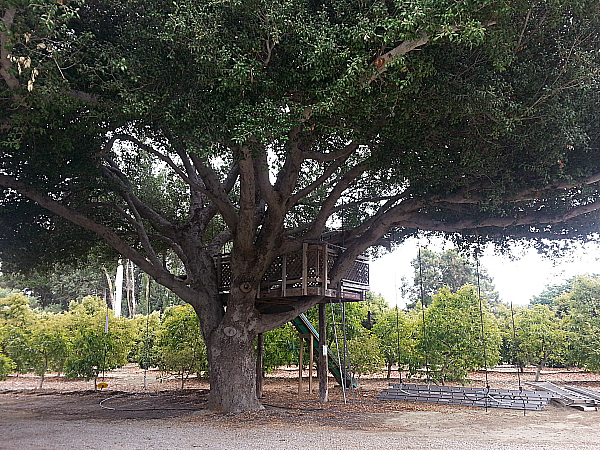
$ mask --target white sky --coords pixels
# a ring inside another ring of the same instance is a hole
[[[557,259],[539,255],[535,250],[521,245],[513,247],[511,253],[512,257],[494,254],[493,247],[486,248],[479,262],[493,279],[494,285],[500,296],[501,301],[518,305],[527,305],[532,297],[539,294],[549,285],[557,284],[575,275],[600,273],[600,246],[589,243]],[[403,276],[412,285],[414,274],[410,262],[417,257],[419,240],[410,239],[393,252],[370,263],[370,287],[373,292],[383,295],[390,306],[395,306],[397,301],[401,308],[406,304],[399,289]],[[445,243],[441,238],[432,242],[422,241],[422,248],[439,251],[452,247],[451,243]]]

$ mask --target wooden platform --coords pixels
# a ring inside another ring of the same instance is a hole
[[[338,285],[331,285],[328,274],[336,260],[344,249],[328,243],[304,243],[300,251],[278,257],[269,268],[260,284],[260,288],[257,298],[257,305],[272,308],[278,305],[282,307],[304,296],[324,296],[324,302],[344,302],[365,300],[369,287],[369,265],[366,257],[357,258],[348,272]],[[231,283],[230,254],[222,254],[216,260],[217,265],[219,288],[220,293],[226,302]]]

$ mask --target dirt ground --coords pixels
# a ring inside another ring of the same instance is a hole
[[[146,373],[146,390],[143,370],[131,365],[105,375],[108,388],[95,392],[93,383],[80,380],[68,381],[56,376],[47,377],[43,389],[38,389],[39,379],[29,375],[10,378],[0,383],[0,449],[116,448],[137,449],[235,448],[262,449],[300,448],[355,449],[378,448],[503,449],[600,449],[600,411],[583,411],[551,404],[542,411],[522,411],[378,400],[377,396],[390,382],[381,375],[359,380],[359,387],[347,393],[345,403],[341,387],[330,377],[330,401],[326,404],[318,402],[318,383],[314,380],[314,393],[310,394],[305,371],[304,392],[298,396],[297,372],[293,369],[279,370],[265,379],[263,411],[234,415],[214,414],[207,410],[208,384],[205,380],[189,379],[182,391],[177,380],[158,380],[156,371]],[[549,370],[543,373],[542,380],[562,384],[572,384],[600,390],[600,375],[574,371]],[[509,368],[487,373],[489,385],[493,388],[518,388],[517,375]],[[485,386],[485,373],[473,373],[473,386]],[[521,383],[534,379],[532,369],[521,376]]]

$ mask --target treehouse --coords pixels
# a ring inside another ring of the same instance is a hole
[[[356,259],[346,275],[338,285],[331,284],[328,274],[344,248],[323,242],[319,243],[304,243],[301,250],[278,257],[271,265],[262,279],[257,297],[257,309],[264,312],[275,312],[285,310],[286,306],[305,296],[324,296],[322,303],[337,302],[362,301],[366,299],[366,293],[369,289],[369,265],[366,257],[362,256]],[[219,291],[224,301],[227,301],[231,282],[230,259],[229,253],[218,256],[217,264]]]

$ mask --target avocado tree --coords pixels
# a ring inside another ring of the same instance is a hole
[[[444,287],[434,296],[431,305],[425,309],[424,319],[419,322],[419,329],[416,334],[419,340],[417,346],[425,372],[413,370],[413,374],[427,377],[437,383],[443,384],[447,381],[465,381],[469,370],[492,367],[499,363],[501,338],[495,317],[489,312],[489,305],[485,299],[479,299],[476,287],[466,284],[455,293]]]
[[[191,373],[195,373],[199,376],[207,370],[206,347],[202,339],[198,317],[189,305],[178,305],[166,310],[162,326],[158,333],[157,345],[158,353],[158,367],[164,372],[177,374],[181,381],[181,389],[183,389],[185,381]]]
[[[150,0],[105,1],[5,0],[0,7],[0,187],[0,255],[4,272],[82,259],[93,248],[120,254],[189,304],[198,315],[210,365],[211,408],[224,411],[243,411],[261,408],[255,392],[254,341],[257,334],[274,329],[322,300],[308,296],[289,303],[287,310],[265,315],[254,307],[259,283],[270,265],[278,257],[324,237],[345,248],[329,272],[333,285],[343,278],[357,256],[370,247],[425,230],[481,237],[582,238],[596,228],[599,172],[598,8],[595,1],[392,1],[303,0],[206,2]],[[226,306],[220,296],[214,256],[225,250],[231,251],[231,281]],[[180,261],[181,271],[172,271],[164,261],[167,254]]]
[[[9,374],[15,370],[16,366],[12,359],[5,355],[3,351],[2,347],[0,347],[0,381],[6,380]]]
[[[31,336],[36,320],[36,315],[29,305],[29,299],[24,295],[20,293],[16,293],[4,297],[0,297],[0,344],[3,348],[7,358],[10,359],[4,361],[5,371],[9,367],[19,373],[27,373],[31,367]]]
[[[596,371],[600,370],[600,277],[581,276],[574,279],[571,284],[571,289],[554,298],[554,306],[561,317],[561,327],[566,335],[567,347],[565,357],[566,363]]]
[[[414,335],[414,314],[396,310],[389,310],[381,317],[373,327],[372,332],[379,338],[379,347],[387,366],[387,379],[391,378],[391,372],[392,366],[395,362],[401,367],[411,363],[414,358],[414,350],[416,342]]]
[[[518,352],[518,359],[536,365],[535,381],[538,381],[542,371],[550,359],[561,362],[566,350],[566,335],[560,319],[548,305],[536,304],[529,308],[519,308],[515,315],[515,328]]]
[[[64,369],[68,353],[68,340],[65,334],[65,316],[53,314],[42,317],[37,322],[32,332],[30,339],[31,350],[30,357],[31,363],[35,374],[40,377],[40,382],[39,387],[42,388],[46,373],[51,370],[61,373]]]
[[[69,339],[69,350],[65,365],[65,376],[69,378],[81,377],[87,380],[93,379],[96,388],[99,374],[126,364],[129,351],[133,343],[133,324],[126,319],[114,317],[113,311],[107,311],[105,303],[100,297],[87,296],[79,302],[71,302],[65,326]],[[108,328],[106,322],[108,314]]]

